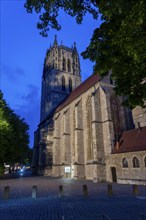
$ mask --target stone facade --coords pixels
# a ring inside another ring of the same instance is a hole
[[[47,50],[46,55],[44,62],[44,66],[42,78],[42,83],[41,104],[41,122],[49,115],[50,115],[57,106],[59,104],[67,97],[69,93],[77,87],[81,82],[80,69],[80,65],[78,53],[76,47],[74,43],[74,47],[70,48],[60,45],[58,46],[57,40],[55,35],[55,38],[54,43],[52,47],[50,45],[50,49]]]
[[[114,182],[132,184],[146,185],[146,150],[142,151],[126,152],[125,153],[111,154],[107,161],[108,165],[109,164],[111,165],[107,167],[107,181]],[[135,167],[134,162],[135,158],[137,158],[139,165],[137,164]],[[115,169],[116,175],[113,173],[114,172]]]
[[[146,108],[141,108],[140,106],[136,106],[138,107],[134,108],[132,112],[135,126],[138,127],[139,127],[139,125],[143,127],[144,126],[146,126]],[[145,104],[146,106],[146,101]]]
[[[67,178],[68,177],[77,179],[82,178],[90,179],[96,182],[109,181],[114,181],[111,172],[111,167],[117,166],[121,171],[118,171],[118,181],[122,183],[122,178],[125,178],[123,170],[117,160],[121,160],[122,155],[111,154],[116,142],[124,131],[134,128],[131,110],[121,105],[123,98],[115,96],[112,85],[109,76],[101,80],[98,75],[93,75],[81,84],[80,66],[78,53],[75,44],[73,48],[68,48],[62,45],[59,46],[55,36],[54,44],[47,52],[44,64],[44,69],[42,79],[41,115],[40,123],[36,132],[35,133],[33,163],[33,172],[40,174]],[[141,156],[142,159],[143,152],[138,152]],[[140,175],[144,175],[144,171],[142,171]]]
[[[69,103],[65,106],[57,108],[54,117],[55,122],[54,127],[53,157],[52,170],[52,175],[66,177],[65,168],[69,166],[71,171],[70,176],[73,178],[81,178],[92,179],[96,181],[107,181],[106,173],[107,159],[111,153],[117,136],[121,134],[123,130],[130,129],[133,125],[131,120],[129,123],[130,111],[125,110],[123,114],[123,107],[120,105],[122,101],[120,97],[118,99],[119,102],[117,107],[118,109],[118,117],[120,125],[117,129],[117,121],[113,121],[113,111],[112,107],[114,98],[117,99],[114,95],[113,90],[113,86],[109,84],[105,84],[103,81],[98,81],[92,86],[83,93],[78,96],[73,101]],[[86,87],[88,80],[82,84]],[[92,80],[94,81],[96,77],[91,76]],[[116,127],[117,133],[113,131]],[[76,89],[75,91],[72,93],[76,93]]]

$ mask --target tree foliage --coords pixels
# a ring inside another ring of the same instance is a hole
[[[9,106],[8,106],[3,98],[3,95],[1,91],[0,93],[0,166],[3,166],[4,163],[11,164],[12,164],[23,161],[24,155],[28,150],[29,139],[28,130],[29,128],[25,121],[16,114],[15,114],[13,110],[11,110]]]
[[[132,108],[138,105],[144,107],[144,103],[146,100],[146,15],[146,0],[95,0],[58,0],[60,1],[52,0],[26,0],[25,6],[28,12],[32,13],[34,11],[40,14],[40,22],[38,22],[38,28],[43,31],[39,32],[44,36],[46,36],[50,27],[58,30],[62,29],[57,19],[60,9],[62,9],[68,14],[76,18],[77,23],[81,23],[84,17],[87,12],[93,15],[95,20],[100,12],[101,15],[102,23],[99,28],[95,29],[89,45],[82,54],[83,58],[88,58],[95,63],[94,68],[94,73],[99,73],[102,77],[108,74],[109,70],[112,72],[111,76],[115,83],[115,90],[118,95],[122,95],[127,97],[125,103]]]
[[[80,24],[82,22],[84,15],[88,12],[92,14],[93,16],[93,18],[97,18],[97,10],[95,1],[91,1],[87,0],[83,1],[79,0],[26,0],[25,6],[27,10],[28,13],[32,13],[34,11],[40,14],[39,19],[41,20],[37,24],[38,29],[43,30],[39,33],[42,35],[46,37],[48,36],[47,32],[48,32],[50,27],[55,29],[60,30],[61,29],[61,25],[59,23],[57,19],[59,12],[60,9],[62,9],[68,14],[75,17],[78,24]]]

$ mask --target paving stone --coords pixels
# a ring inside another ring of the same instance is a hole
[[[9,185],[10,187],[10,199],[4,201],[1,197],[0,204],[0,220],[104,220],[103,216],[104,214],[112,220],[142,220],[142,214],[146,214],[146,188],[143,186],[139,186],[140,195],[136,196],[132,195],[132,186],[126,185],[113,184],[113,195],[109,197],[107,194],[107,183],[99,184],[94,183],[91,181],[78,181],[67,179],[54,179],[46,177],[31,177],[29,178],[25,178],[5,180],[1,180],[0,193],[2,197],[4,186]],[[38,186],[38,197],[34,199],[30,197],[33,184]],[[88,185],[89,195],[87,198],[82,195],[82,185]],[[63,184],[64,188],[64,195],[66,196],[59,197],[58,186]]]

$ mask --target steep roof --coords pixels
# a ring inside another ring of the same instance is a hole
[[[100,76],[98,74],[94,74],[92,75],[86,80],[81,84],[74,90],[72,91],[66,100],[57,107],[55,112],[58,112],[59,111],[69,104],[83,93],[88,90],[88,89],[94,85],[100,80]]]
[[[112,153],[121,153],[128,152],[139,151],[146,150],[146,126],[143,127],[126,131],[123,132],[121,137],[119,141],[119,146],[117,150],[116,146]]]

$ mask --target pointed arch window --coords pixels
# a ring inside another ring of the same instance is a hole
[[[71,62],[68,58],[67,62],[68,72],[71,72]]]
[[[144,158],[144,165],[146,168],[146,155]]]
[[[117,97],[114,95],[112,95],[110,99],[111,111],[112,114],[111,114],[113,122],[113,126],[115,135],[115,140],[118,140],[121,135],[122,127],[122,121],[120,115],[120,102],[118,98],[119,97]]]
[[[128,166],[128,162],[126,158],[124,157],[122,160],[122,166],[123,168],[127,168]]]
[[[63,70],[67,71],[66,70],[66,60],[67,59],[63,58]]]
[[[139,167],[139,161],[137,157],[133,157],[132,164],[133,162],[133,167],[135,168]]]
[[[88,129],[87,133],[88,137],[88,141],[87,156],[88,160],[94,159],[93,158],[93,140],[92,125],[92,108],[91,101],[91,97],[89,97],[87,103],[87,125]]]
[[[69,92],[72,92],[72,80],[73,79],[69,78]]]
[[[62,90],[65,91],[65,77],[63,75],[62,80]]]

